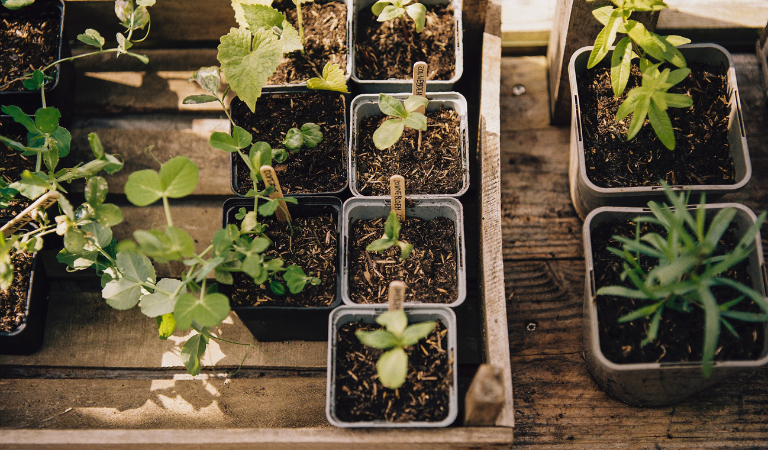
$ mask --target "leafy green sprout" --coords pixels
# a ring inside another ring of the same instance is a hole
[[[420,33],[424,28],[426,21],[426,8],[423,4],[418,2],[410,4],[412,0],[378,0],[372,7],[372,11],[379,22],[383,22],[394,19],[400,18],[403,34],[406,41],[410,42],[410,37],[407,29],[405,17],[406,13],[413,21],[415,26],[415,31]]]
[[[614,93],[617,97],[623,94],[630,76],[632,60],[639,59],[640,69],[643,76],[642,86],[632,90],[620,109],[617,122],[628,114],[633,112],[633,121],[626,139],[632,139],[643,125],[647,113],[649,117],[652,128],[664,145],[671,150],[675,147],[674,133],[667,112],[667,107],[690,107],[693,101],[680,99],[683,94],[668,94],[667,90],[685,79],[689,72],[684,57],[676,47],[691,42],[680,36],[661,36],[647,30],[642,23],[629,19],[634,11],[658,11],[669,7],[661,0],[612,0],[613,4],[595,9],[593,14],[604,26],[598,35],[589,57],[587,68],[593,68],[607,55],[616,38],[618,33],[628,34],[616,44],[611,57],[611,82]],[[658,65],[665,62],[670,63],[680,69],[670,72],[666,68],[663,72],[658,72]],[[631,94],[638,89],[642,89],[642,93]],[[655,59],[659,64],[654,64],[649,58]]]
[[[719,241],[730,225],[737,212],[735,208],[725,208],[719,211],[708,222],[703,195],[696,210],[688,209],[689,193],[677,195],[662,181],[669,204],[648,203],[652,215],[636,217],[636,237],[632,239],[622,236],[613,236],[621,244],[621,248],[608,248],[611,252],[623,258],[625,266],[620,279],[629,279],[634,288],[622,286],[609,286],[600,288],[595,295],[609,295],[647,301],[647,305],[619,318],[620,324],[643,318],[650,318],[650,324],[642,346],[656,341],[663,312],[667,309],[688,313],[698,307],[705,315],[702,365],[704,376],[709,378],[722,326],[736,337],[739,336],[729,321],[768,322],[768,303],[762,295],[751,288],[724,276],[724,272],[747,258],[754,249],[755,238],[766,218],[766,213],[762,213],[754,224],[749,228],[733,250],[724,254],[716,253]],[[716,299],[711,288],[725,285],[741,294],[733,299]],[[763,313],[752,313],[730,310],[747,298],[759,306]],[[651,231],[640,236],[640,226],[644,223],[662,226],[667,233],[666,237]],[[658,259],[658,264],[646,271],[640,264],[640,257]]]
[[[149,61],[147,57],[128,51],[135,43],[143,41],[149,34],[150,15],[147,8],[153,6],[157,0],[137,0],[135,7],[132,0],[115,0],[115,13],[122,26],[126,28],[125,34],[121,33],[116,33],[117,47],[104,49],[105,40],[97,30],[89,29],[76,37],[79,41],[87,45],[98,48],[97,52],[89,52],[74,56],[60,59],[51,63],[44,67],[25,74],[21,77],[11,80],[0,87],[0,91],[18,80],[23,80],[24,87],[29,90],[41,90],[42,106],[46,106],[44,91],[45,87],[54,78],[46,73],[58,64],[64,62],[104,53],[117,53],[118,57],[123,54],[137,58],[146,65]],[[133,40],[133,32],[147,27],[147,32],[144,37],[138,40]],[[25,0],[15,0],[7,1],[3,0],[3,4],[7,7],[7,3],[25,3]]]
[[[386,312],[376,317],[376,322],[386,328],[370,331],[358,330],[355,334],[359,341],[367,346],[383,350],[388,350],[381,355],[377,363],[377,373],[382,385],[391,389],[398,389],[406,380],[408,368],[408,357],[404,349],[417,344],[421,339],[425,338],[432,332],[436,325],[434,321],[420,323],[409,325],[406,313],[400,310]]]
[[[391,211],[385,223],[385,228],[383,237],[374,241],[366,247],[366,251],[373,251],[381,253],[395,245],[399,247],[401,251],[400,259],[404,260],[408,258],[413,249],[413,245],[400,241],[399,237],[401,225],[397,215],[395,211]]]
[[[411,95],[403,102],[387,94],[379,94],[378,104],[381,112],[388,116],[392,117],[381,124],[377,130],[373,133],[373,141],[375,146],[379,149],[385,149],[390,147],[396,143],[401,137],[405,127],[423,131],[427,130],[427,120],[425,115],[416,111],[421,107],[427,107],[429,100],[423,97]]]

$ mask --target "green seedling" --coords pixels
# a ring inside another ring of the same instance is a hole
[[[693,101],[690,96],[682,94],[671,94],[666,91],[687,77],[691,70],[687,68],[673,70],[664,69],[661,73],[658,68],[658,64],[646,66],[642,73],[642,85],[630,91],[626,100],[622,103],[617,112],[616,120],[620,121],[632,113],[632,119],[630,123],[627,138],[632,139],[640,130],[647,116],[650,120],[651,126],[661,141],[668,149],[673,150],[675,146],[674,131],[669,117],[666,111],[668,107],[686,108],[693,106]]]
[[[209,145],[214,148],[231,153],[237,152],[250,171],[252,179],[262,181],[259,169],[265,165],[272,165],[273,161],[283,163],[288,159],[289,153],[284,149],[273,149],[268,143],[261,141],[252,144],[252,135],[246,130],[236,125],[226,108],[224,101],[227,91],[220,95],[218,91],[221,83],[221,78],[219,68],[214,66],[202,68],[195,72],[190,80],[196,82],[208,92],[208,94],[188,96],[183,100],[183,104],[197,104],[217,101],[221,105],[232,126],[232,135],[222,132],[213,132],[209,140]],[[305,123],[299,128],[292,128],[287,131],[283,144],[293,153],[298,153],[303,147],[314,148],[322,141],[323,135],[318,125],[313,123]]]
[[[344,73],[337,64],[326,63],[323,69],[321,77],[310,78],[307,82],[307,86],[309,89],[334,91],[348,94],[349,92],[347,87]]]
[[[689,192],[677,195],[662,181],[669,204],[660,205],[652,201],[648,205],[653,215],[636,217],[637,228],[634,239],[618,236],[612,237],[621,243],[621,248],[608,248],[611,252],[625,259],[622,279],[629,279],[634,288],[623,286],[609,286],[600,288],[595,294],[617,296],[644,301],[648,304],[618,319],[622,323],[644,318],[651,318],[643,346],[656,340],[663,311],[670,309],[686,313],[700,307],[705,315],[702,366],[705,378],[710,376],[722,326],[738,338],[730,321],[768,322],[768,303],[763,296],[751,288],[724,276],[724,272],[747,258],[754,249],[755,238],[766,217],[766,212],[750,227],[733,250],[727,253],[718,252],[718,243],[736,215],[735,208],[724,208],[708,221],[703,197],[695,211],[688,210]],[[748,297],[763,311],[758,314],[730,310]],[[734,298],[716,299],[711,290],[720,285],[736,290],[740,295]],[[640,236],[640,226],[644,223],[659,225],[666,231],[666,237],[652,231]],[[645,270],[640,263],[641,257],[659,261],[651,269]]]
[[[379,22],[383,22],[399,18],[401,23],[404,36],[406,41],[410,42],[410,37],[407,29],[405,17],[406,13],[413,20],[415,27],[415,31],[420,33],[424,28],[426,21],[426,7],[421,3],[410,4],[412,0],[378,0],[372,7],[373,14],[376,15]]]
[[[426,107],[429,101],[424,97],[410,95],[403,103],[390,95],[380,94],[378,101],[379,108],[385,115],[394,117],[382,123],[373,135],[373,141],[375,146],[379,149],[385,149],[390,147],[396,143],[401,137],[405,127],[423,131],[427,130],[427,120],[425,115],[416,111],[421,107]]]
[[[385,223],[385,229],[383,237],[373,242],[366,247],[366,251],[373,251],[381,253],[390,248],[396,245],[400,248],[401,254],[400,259],[404,260],[408,258],[413,249],[413,245],[400,241],[399,237],[401,225],[397,215],[395,211],[391,211]]]
[[[669,63],[681,69],[686,68],[686,61],[676,46],[690,43],[689,39],[674,35],[661,36],[647,30],[642,23],[629,19],[634,11],[658,11],[669,7],[661,0],[612,0],[614,6],[609,5],[595,9],[592,14],[605,26],[598,35],[588,61],[587,68],[593,68],[606,56],[619,33],[627,34],[616,45],[611,57],[611,82],[614,93],[617,97],[622,95],[629,80],[632,60],[639,59],[641,73],[643,73],[643,86],[633,89],[619,111],[627,113],[617,118],[618,122],[630,112],[634,112],[633,124],[626,139],[632,139],[643,125],[645,113],[649,114],[654,131],[665,146],[672,151],[675,145],[674,135],[666,110],[668,106],[677,107],[689,107],[693,103],[679,98],[671,99],[666,92],[669,88],[682,81],[689,73],[676,70],[671,74],[666,70],[659,74],[658,65],[662,63]],[[641,97],[653,98],[653,103],[649,100],[637,101]],[[638,89],[644,89],[643,93],[631,94]],[[646,75],[651,66],[656,69]]]
[[[391,389],[398,389],[405,382],[408,369],[408,356],[403,348],[415,345],[422,339],[427,337],[435,327],[436,323],[432,321],[409,325],[406,313],[400,310],[386,312],[376,317],[376,322],[386,328],[384,329],[369,331],[358,330],[356,336],[360,342],[367,346],[387,351],[382,354],[377,363],[377,373],[382,385]]]
[[[99,50],[57,60],[42,68],[27,73],[0,86],[1,91],[16,81],[23,80],[24,87],[29,90],[40,90],[44,107],[45,105],[44,87],[54,79],[47,73],[58,64],[64,62],[104,53],[116,53],[118,57],[123,54],[137,58],[144,64],[150,62],[146,56],[127,51],[136,43],[143,41],[147,37],[149,29],[143,38],[136,40],[132,37],[135,31],[145,29],[150,23],[150,15],[147,8],[155,4],[155,0],[137,0],[135,7],[132,0],[115,0],[115,13],[122,26],[126,28],[125,33],[116,33],[117,47],[104,49],[106,41],[99,32],[93,29],[88,29],[83,33],[78,35],[77,39],[86,45],[98,48]],[[26,0],[3,0],[4,5],[11,3],[15,4],[26,3]]]

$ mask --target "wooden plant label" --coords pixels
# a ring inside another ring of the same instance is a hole
[[[405,299],[406,285],[403,281],[392,281],[389,286],[388,293],[388,310],[391,311],[402,310]]]
[[[391,210],[395,211],[401,223],[405,220],[405,180],[403,176],[399,175],[392,175],[390,181]]]
[[[260,172],[266,187],[274,186],[274,190],[270,195],[270,199],[278,199],[284,197],[275,171],[273,167],[268,165],[265,165],[260,168]],[[291,221],[291,217],[286,202],[280,202],[280,205],[275,212],[277,219],[281,222]]]
[[[467,392],[465,399],[465,417],[464,424],[470,426],[493,426],[504,404],[505,399],[502,369],[497,366],[489,364],[481,364]]]
[[[427,77],[428,67],[427,63],[419,61],[415,63],[413,67],[413,74],[412,95],[417,96],[426,97],[427,87]],[[425,107],[421,107],[415,111],[424,114],[425,112]]]
[[[19,214],[13,219],[5,224],[0,230],[5,238],[9,237],[9,236],[32,220],[33,220],[35,211],[39,208],[46,209],[56,203],[59,197],[59,193],[55,191],[50,191],[39,198],[33,203]]]

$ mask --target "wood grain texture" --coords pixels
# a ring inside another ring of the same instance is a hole
[[[484,308],[486,329],[485,346],[488,363],[500,367],[502,371],[505,404],[495,421],[497,426],[514,427],[512,387],[509,365],[507,339],[500,339],[507,334],[505,324],[498,318],[506,316],[503,265],[501,250],[500,165],[499,104],[501,44],[500,30],[489,25],[500,23],[501,4],[492,0],[489,4],[486,19],[486,30],[483,36],[483,57],[479,136],[481,184],[483,193],[480,197],[482,222],[480,240],[482,282],[481,287],[481,297],[485,300]]]

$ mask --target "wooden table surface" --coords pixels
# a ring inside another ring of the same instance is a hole
[[[549,126],[546,58],[536,57],[502,57],[501,70],[501,163],[503,248],[508,321],[515,405],[515,446],[537,448],[768,448],[768,369],[736,377],[676,406],[653,408],[631,407],[608,396],[591,380],[582,355],[582,313],[584,282],[582,223],[571,205],[568,188],[569,128]],[[745,204],[756,211],[765,211],[768,205],[768,114],[754,54],[733,54],[735,63],[753,170],[752,180],[743,191],[726,199]],[[767,249],[768,225],[762,229],[763,249]],[[525,94],[517,96],[512,91],[515,85],[525,86]]]

